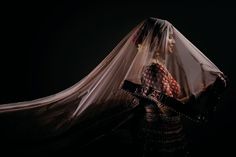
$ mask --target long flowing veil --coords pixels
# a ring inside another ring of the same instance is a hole
[[[160,57],[160,61],[168,70],[177,81],[181,88],[180,100],[184,98],[196,97],[209,86],[213,84],[218,77],[224,76],[222,72],[197,48],[187,39],[168,21],[155,18],[149,18],[143,21],[129,32],[109,54],[100,64],[85,77],[77,83],[71,87],[53,95],[34,100],[5,104],[0,104],[0,121],[5,126],[2,130],[11,129],[21,130],[18,135],[47,136],[59,134],[65,131],[74,125],[82,123],[90,124],[98,122],[101,117],[109,118],[125,111],[135,108],[134,97],[121,89],[122,84],[126,80],[140,84],[141,74],[145,66],[151,63],[156,49],[161,50]],[[167,41],[171,31],[175,39],[174,53],[167,55],[163,52],[167,51]]]

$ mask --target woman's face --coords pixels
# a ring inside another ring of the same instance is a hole
[[[168,46],[167,44],[168,50],[169,53],[173,53],[175,44],[174,34],[173,33],[173,29],[171,29],[169,33],[168,40],[167,38]]]

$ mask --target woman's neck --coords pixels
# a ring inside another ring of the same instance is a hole
[[[165,64],[164,60],[161,58],[156,58],[152,60],[152,63],[155,64],[159,64],[164,66]]]

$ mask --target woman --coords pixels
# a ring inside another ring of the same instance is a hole
[[[170,73],[165,66],[165,55],[171,55],[174,51],[175,40],[174,39],[173,29],[170,26],[169,30],[169,34],[166,39],[167,43],[167,47],[164,53],[160,51],[164,50],[158,46],[152,47],[156,49],[153,55],[153,59],[150,65],[144,67],[142,74],[141,80],[141,84],[142,88],[140,94],[145,97],[149,96],[156,101],[156,103],[147,101],[140,99],[140,105],[144,105],[144,119],[142,123],[141,138],[143,138],[144,146],[144,156],[171,155],[185,156],[187,152],[185,151],[186,147],[186,141],[181,120],[180,115],[172,110],[154,94],[160,92],[168,96],[173,98],[178,99],[180,95],[180,86]],[[153,33],[154,36],[158,35],[156,39],[154,38],[152,42],[156,42],[156,45],[160,44],[160,40],[158,41],[153,41],[162,38],[161,28],[158,27],[159,30],[156,30],[155,34]],[[142,43],[138,43],[139,51],[142,51]],[[143,35],[139,37],[145,38]]]

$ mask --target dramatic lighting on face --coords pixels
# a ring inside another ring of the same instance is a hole
[[[168,51],[169,53],[173,53],[175,44],[174,33],[173,35],[173,31],[174,30],[170,31],[168,38]]]

